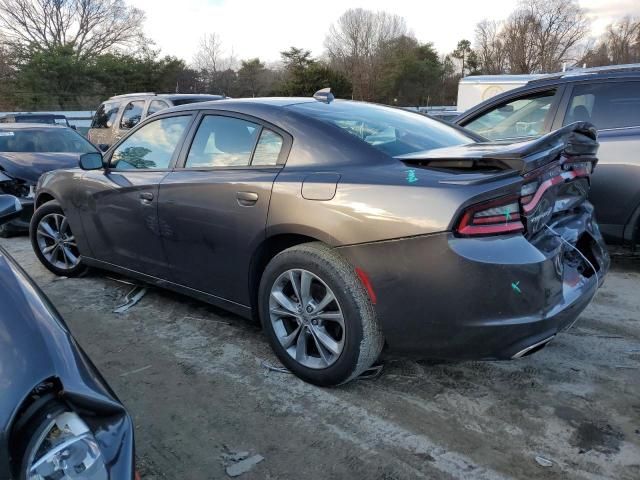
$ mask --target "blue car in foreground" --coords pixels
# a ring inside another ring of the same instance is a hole
[[[122,404],[73,337],[64,321],[38,287],[4,250],[0,247],[0,480],[63,480],[67,479],[90,480],[131,480],[135,477],[134,464],[134,442],[132,421]],[[0,224],[21,215],[21,205],[17,198],[9,195],[0,195]]]

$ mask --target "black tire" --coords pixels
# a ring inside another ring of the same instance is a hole
[[[373,306],[354,269],[338,252],[319,242],[313,242],[292,247],[276,255],[267,266],[261,278],[259,293],[259,307],[262,324],[273,350],[284,365],[301,379],[319,386],[333,386],[349,382],[369,368],[378,358],[383,346],[383,337],[379,327]],[[272,288],[283,273],[296,269],[303,269],[315,275],[330,288],[344,319],[344,339],[341,353],[334,362],[325,368],[310,368],[298,362],[282,345],[274,329],[270,314],[270,300]]]
[[[78,264],[70,268],[60,268],[47,259],[41,250],[36,233],[41,222],[45,217],[51,214],[56,214],[65,216],[64,212],[57,201],[51,201],[44,204],[37,209],[31,219],[29,235],[33,250],[41,263],[49,270],[58,276],[75,277],[81,276],[87,273],[88,267],[82,263],[81,258]]]

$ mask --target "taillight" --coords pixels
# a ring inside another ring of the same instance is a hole
[[[491,235],[516,232],[524,230],[524,225],[521,220],[519,201],[518,197],[512,196],[508,196],[477,204],[467,208],[464,212],[460,221],[455,230],[459,235],[470,236]]]
[[[464,211],[460,220],[454,231],[458,234],[464,236],[474,236],[491,235],[524,231],[525,229],[520,209],[527,218],[527,222],[531,222],[531,217],[548,190],[561,183],[570,182],[577,178],[584,177],[589,177],[593,170],[593,162],[586,162],[563,161],[559,164],[548,165],[531,175],[525,175],[525,183],[521,187],[519,198],[515,195],[502,197],[470,206]],[[554,212],[552,207],[549,216]],[[531,228],[528,224],[527,229]]]

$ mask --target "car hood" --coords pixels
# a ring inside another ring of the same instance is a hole
[[[80,153],[40,153],[18,152],[0,152],[0,170],[4,170],[10,177],[23,180],[30,184],[35,184],[40,176],[44,173],[52,170],[69,168],[78,166]]]
[[[78,345],[60,316],[45,296],[27,275],[4,250],[0,248],[0,341],[0,433],[0,480],[8,479],[9,463],[8,453],[9,433],[20,407],[32,390],[42,382],[54,378],[62,384],[64,398],[69,404],[78,405],[95,414],[85,419],[99,441],[104,438],[103,451],[113,478],[130,478],[133,462],[133,434],[131,421],[124,408],[87,356]]]

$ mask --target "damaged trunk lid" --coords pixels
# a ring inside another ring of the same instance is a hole
[[[597,162],[598,145],[595,126],[586,122],[577,122],[531,141],[507,144],[503,142],[483,142],[404,155],[395,158],[413,168],[436,170],[449,175],[440,178],[439,183],[455,185],[472,185],[492,183],[507,177],[520,177],[520,191],[515,193],[504,205],[499,202],[482,210],[467,209],[457,224],[464,223],[463,228],[457,228],[457,233],[474,232],[493,234],[492,222],[499,226],[502,222],[510,224],[510,232],[521,230],[530,239],[538,233],[555,217],[575,210],[586,202],[590,184],[590,176]],[[502,233],[508,229],[497,229],[495,233]]]

